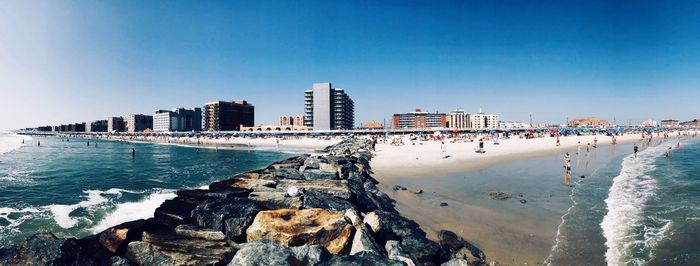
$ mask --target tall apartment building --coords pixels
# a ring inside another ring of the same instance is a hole
[[[415,112],[411,112],[402,114],[393,114],[393,128],[398,129],[410,129],[435,128],[446,127],[446,114],[442,113],[431,113],[425,112],[420,109],[416,109]]]
[[[108,123],[107,130],[109,132],[124,132],[126,128],[125,125],[123,117],[111,117],[107,118],[107,125]]]
[[[304,126],[304,116],[302,115],[297,115],[293,116],[281,116],[280,118],[279,125],[284,126]]]
[[[126,126],[127,132],[141,132],[147,129],[153,129],[153,116],[149,115],[139,114],[132,114],[127,117]]]
[[[447,115],[446,120],[446,126],[444,127],[455,129],[468,129],[470,126],[469,119],[470,115],[466,113],[463,109],[456,109]]]
[[[304,125],[311,127],[315,130],[331,130],[354,129],[354,102],[343,89],[333,88],[332,83],[314,83],[312,89],[305,91],[305,110]]]
[[[202,109],[200,108],[187,109],[183,108],[178,108],[171,110],[156,110],[153,119],[153,130],[156,132],[165,132],[188,131],[202,131]]]
[[[204,129],[207,131],[239,131],[241,126],[250,127],[254,126],[254,106],[243,100],[238,101],[233,101],[229,102],[225,101],[217,101],[206,103],[203,109],[204,111]]]
[[[86,124],[86,128],[85,131],[88,132],[107,132],[108,126],[108,121],[106,120],[99,120],[89,123]]]

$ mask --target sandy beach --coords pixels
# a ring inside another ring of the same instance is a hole
[[[438,231],[444,229],[450,230],[473,242],[494,260],[504,265],[539,265],[545,260],[551,249],[561,217],[570,205],[570,188],[561,184],[562,162],[564,153],[568,151],[575,160],[586,158],[579,168],[577,164],[574,174],[586,175],[603,165],[616,154],[631,153],[631,143],[640,141],[641,134],[629,134],[617,137],[617,145],[611,145],[612,138],[606,135],[560,137],[560,146],[556,146],[556,137],[528,139],[515,138],[499,140],[499,145],[493,145],[493,141],[484,142],[486,153],[480,154],[475,152],[479,141],[452,143],[446,140],[448,158],[443,160],[440,141],[417,142],[414,146],[408,138],[402,139],[406,145],[377,144],[376,155],[371,164],[375,175],[384,191],[397,201],[397,209],[408,217],[417,221],[428,233],[431,238],[436,239]],[[486,192],[490,190],[503,190],[515,197],[509,201],[491,200]],[[407,186],[408,191],[393,191],[393,185]],[[519,204],[519,194],[527,198],[527,204]],[[591,142],[591,156],[586,156],[586,146]],[[418,195],[410,192],[422,188],[425,193]],[[581,144],[581,156],[576,155],[579,140]],[[448,203],[450,207],[438,207],[443,202]],[[594,138],[598,139],[597,148],[593,148]]]

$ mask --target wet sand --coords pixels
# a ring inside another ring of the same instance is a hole
[[[397,201],[397,209],[407,217],[416,220],[432,239],[437,239],[437,232],[444,229],[453,231],[484,250],[488,261],[496,261],[503,265],[541,265],[549,254],[554,242],[561,219],[571,204],[570,196],[571,188],[564,184],[563,153],[569,151],[572,155],[572,163],[573,171],[570,184],[575,186],[577,182],[586,182],[580,176],[587,175],[604,165],[622,150],[626,152],[631,151],[631,145],[603,145],[593,150],[587,157],[584,152],[580,157],[576,155],[576,148],[564,150],[534,152],[515,156],[502,156],[495,160],[476,161],[459,173],[450,173],[429,177],[412,175],[395,171],[387,172],[380,168],[375,170],[375,176],[381,183],[382,189]],[[488,195],[492,191],[504,191],[512,197],[506,200],[494,200]],[[407,187],[406,191],[393,191],[393,185],[401,185]],[[423,194],[411,193],[418,189],[424,190]],[[441,202],[449,203],[447,207],[440,207]],[[526,203],[521,203],[519,199],[525,199]]]

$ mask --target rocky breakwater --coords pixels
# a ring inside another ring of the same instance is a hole
[[[154,218],[129,222],[108,229],[98,234],[81,239],[61,239],[50,233],[37,234],[8,249],[0,251],[0,265],[485,265],[485,257],[481,251],[451,232],[441,232],[439,243],[426,238],[426,233],[414,222],[400,215],[394,208],[394,201],[378,189],[376,180],[371,177],[370,165],[371,153],[367,150],[368,140],[350,139],[311,155],[296,156],[273,164],[266,168],[236,175],[229,179],[213,183],[206,189],[178,191],[176,198],[164,202],[154,213]]]

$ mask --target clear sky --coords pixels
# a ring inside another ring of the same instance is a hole
[[[562,123],[568,119],[591,115],[621,122],[673,118],[684,120],[700,117],[700,4],[689,1],[377,1],[4,1],[0,3],[0,128],[6,129],[51,124],[89,121],[133,113],[151,113],[156,109],[202,106],[206,101],[245,99],[256,105],[256,124],[276,123],[280,114],[303,114],[303,91],[316,82],[328,82],[345,89],[356,102],[356,123],[387,119],[394,113],[408,112],[415,108],[446,113],[455,108],[501,114],[502,120],[527,122],[531,113],[535,122]]]

